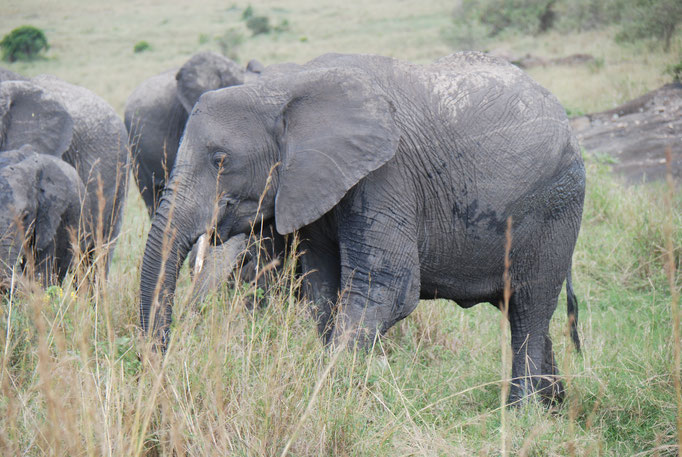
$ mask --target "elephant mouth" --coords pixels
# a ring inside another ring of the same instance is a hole
[[[218,246],[222,244],[235,236],[242,234],[260,236],[261,228],[261,222],[266,223],[269,221],[263,217],[262,212],[254,209],[259,207],[259,202],[247,200],[246,201],[230,197],[223,196],[218,201],[216,206],[217,210],[215,214],[215,222],[210,229],[198,235],[192,240],[192,244],[196,243],[200,236],[204,236],[206,241],[213,246]]]

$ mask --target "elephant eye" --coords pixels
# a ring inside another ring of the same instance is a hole
[[[213,164],[216,169],[220,169],[225,167],[226,165],[228,155],[226,152],[222,151],[217,151],[212,154],[212,162]]]

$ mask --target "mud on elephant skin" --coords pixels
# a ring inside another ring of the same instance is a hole
[[[185,131],[167,191],[162,198],[148,235],[141,273],[140,306],[142,329],[166,342],[178,269],[191,247],[208,228],[224,240],[270,221],[282,236],[298,230],[303,250],[300,259],[307,297],[313,301],[318,328],[324,339],[336,344],[355,343],[368,348],[376,336],[410,314],[422,298],[447,298],[466,308],[485,301],[499,306],[503,293],[505,231],[508,218],[513,221],[510,276],[512,292],[509,307],[513,356],[510,401],[514,403],[538,392],[548,403],[562,399],[563,393],[548,327],[563,285],[566,281],[570,315],[577,311],[570,278],[572,255],[581,221],[585,187],[585,171],[578,145],[558,100],[512,64],[478,53],[456,53],[423,67],[382,56],[326,54],[302,66],[290,65],[288,72],[267,72],[248,84],[205,93],[194,108]],[[162,271],[162,243],[167,229],[175,234]],[[213,201],[218,194],[217,215]],[[572,320],[575,343],[578,335]]]
[[[70,229],[77,228],[87,258],[95,255],[95,247],[106,272],[120,227],[127,183],[128,161],[127,136],[123,123],[108,104],[86,89],[72,85],[51,76],[41,76],[28,80],[5,80],[0,83],[0,156],[6,167],[18,167],[20,157],[31,152],[34,169],[42,170],[38,183],[42,190],[51,179],[64,185],[50,201],[52,206],[38,205],[39,213],[58,219],[66,204],[57,203],[61,200],[73,202],[77,192],[79,201],[79,224],[72,222],[73,212],[68,209],[68,221],[62,221]],[[7,193],[2,207],[10,218],[9,207],[16,209],[22,206]],[[59,262],[51,262],[56,268],[58,280],[62,277],[66,268],[66,255],[60,254]],[[58,240],[56,250],[63,253],[69,237]],[[19,195],[19,183],[4,183],[13,189],[11,195]],[[24,193],[37,184],[35,180],[26,178]],[[53,177],[58,171],[65,175],[61,178]],[[7,259],[3,259],[3,263],[13,263]]]

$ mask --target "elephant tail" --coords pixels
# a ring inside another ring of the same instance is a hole
[[[572,339],[577,351],[581,352],[581,346],[580,339],[577,328],[578,320],[578,302],[573,290],[571,271],[569,270],[566,281],[567,303],[567,313],[569,322],[571,339]]]

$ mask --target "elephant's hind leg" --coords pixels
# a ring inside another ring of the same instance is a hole
[[[516,404],[524,400],[531,395],[538,394],[545,403],[550,404],[563,401],[564,388],[559,378],[552,348],[552,343],[549,333],[549,325],[552,313],[556,307],[558,293],[549,293],[544,291],[520,290],[515,293],[510,303],[509,318],[511,327],[513,359],[512,366],[512,384],[509,397],[509,404]]]

